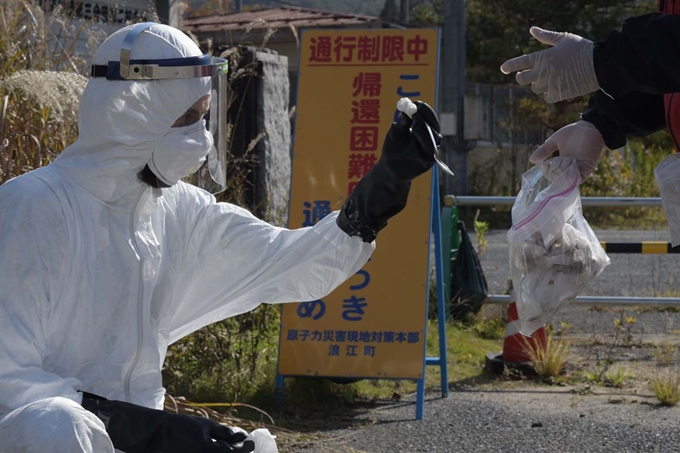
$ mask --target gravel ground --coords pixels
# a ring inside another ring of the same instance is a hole
[[[425,421],[413,421],[414,404],[392,405],[364,416],[375,421],[374,425],[358,430],[333,432],[324,444],[312,444],[289,452],[369,452],[373,453],[410,452],[448,453],[457,452],[576,452],[580,453],[665,452],[680,452],[680,411],[676,408],[660,408],[652,404],[652,398],[648,395],[621,394],[603,389],[600,394],[577,395],[571,388],[538,386],[527,384],[514,389],[460,389],[451,393],[447,399],[432,399],[426,402]]]
[[[569,336],[576,342],[574,368],[587,369],[599,358],[610,356],[632,373],[623,391],[578,383],[576,387],[545,386],[534,382],[500,381],[494,384],[452,388],[448,398],[442,400],[437,393],[429,393],[425,408],[425,421],[415,421],[414,397],[410,396],[398,403],[385,403],[379,409],[348,416],[355,422],[359,418],[370,424],[366,428],[330,431],[324,441],[282,450],[283,453],[322,452],[368,452],[372,453],[405,452],[680,452],[680,407],[664,408],[659,406],[648,385],[648,377],[662,371],[654,359],[655,343],[678,345],[680,337],[680,312],[627,309],[626,314],[637,318],[631,330],[632,338],[625,342],[615,335],[614,319],[620,316],[616,309],[597,310],[570,306],[559,312],[554,321],[557,326],[561,320],[570,325]],[[672,296],[680,295],[680,282],[677,277],[680,255],[610,255],[611,263],[596,281],[587,288],[583,295]],[[492,293],[501,294],[507,289],[508,263],[506,231],[495,230],[488,233],[488,250],[480,259]],[[596,231],[597,239],[613,242],[668,241],[668,231]],[[668,367],[678,370],[678,357]]]

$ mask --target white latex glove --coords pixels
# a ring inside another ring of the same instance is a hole
[[[540,42],[553,47],[511,59],[503,63],[500,69],[505,74],[517,71],[516,80],[520,85],[531,85],[532,91],[537,94],[544,94],[544,99],[550,104],[584,95],[598,90],[599,86],[595,72],[593,60],[594,43],[575,34],[550,31],[535,27],[531,27],[530,34]]]
[[[581,182],[591,175],[595,169],[601,153],[605,145],[603,137],[594,125],[589,122],[582,120],[563,127],[553,134],[530,156],[529,161],[534,164],[542,162],[558,150],[561,157],[568,157],[576,159],[581,177]]]
[[[260,428],[262,429],[257,429],[248,435],[248,439],[253,440],[255,444],[255,448],[254,453],[278,453],[278,449],[275,441],[275,437],[266,429]]]

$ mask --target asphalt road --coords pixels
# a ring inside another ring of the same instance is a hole
[[[376,423],[368,428],[345,432],[341,430],[331,434],[330,439],[322,444],[313,444],[287,451],[298,453],[308,452],[435,453],[468,453],[505,452],[509,453],[550,452],[596,453],[653,452],[671,453],[680,451],[680,411],[676,408],[659,408],[648,403],[644,397],[620,397],[609,395],[574,396],[568,389],[546,387],[535,390],[528,388],[498,392],[491,390],[454,391],[447,399],[432,399],[426,403],[425,420],[413,421],[414,410],[412,404],[404,404],[366,414]]]

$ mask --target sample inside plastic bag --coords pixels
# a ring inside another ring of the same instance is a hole
[[[522,186],[512,209],[513,226],[507,234],[509,248],[511,277],[519,315],[520,332],[528,336],[548,322],[561,306],[578,295],[611,262],[582,214],[579,187],[580,177],[575,159],[556,157],[534,167],[523,175]]]

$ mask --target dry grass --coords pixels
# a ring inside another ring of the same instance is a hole
[[[91,42],[86,22],[76,22],[59,7],[47,13],[30,0],[5,0],[0,3],[0,184],[16,176],[48,163],[77,137],[77,105],[87,79],[83,76],[86,67],[84,59],[76,54],[76,43],[81,37]]]
[[[547,337],[546,345],[543,345],[538,342],[534,342],[524,337],[526,351],[534,366],[536,372],[539,377],[546,379],[559,376],[563,371],[570,353],[571,343],[563,337],[555,338],[551,332]]]
[[[666,374],[652,377],[650,381],[650,385],[661,405],[666,406],[676,406],[680,400],[680,375],[674,372],[670,372]]]
[[[339,446],[344,438],[352,433],[332,436],[313,433],[304,433],[277,426],[273,418],[264,411],[249,405],[237,403],[222,403],[216,404],[191,402],[182,397],[176,398],[166,394],[165,411],[173,413],[178,413],[207,418],[227,426],[238,427],[250,432],[256,429],[267,428],[276,438],[277,445],[282,452],[290,448],[303,447],[321,453],[366,453],[349,446]],[[261,417],[259,422],[236,417],[230,414],[216,411],[213,407],[218,407],[222,409],[231,409],[239,407],[246,407],[260,413]]]
[[[2,81],[1,86],[7,90],[12,92],[17,90],[22,92],[27,97],[44,107],[49,109],[52,117],[55,121],[73,120],[77,117],[78,105],[88,79],[81,74],[62,71],[20,70]]]

